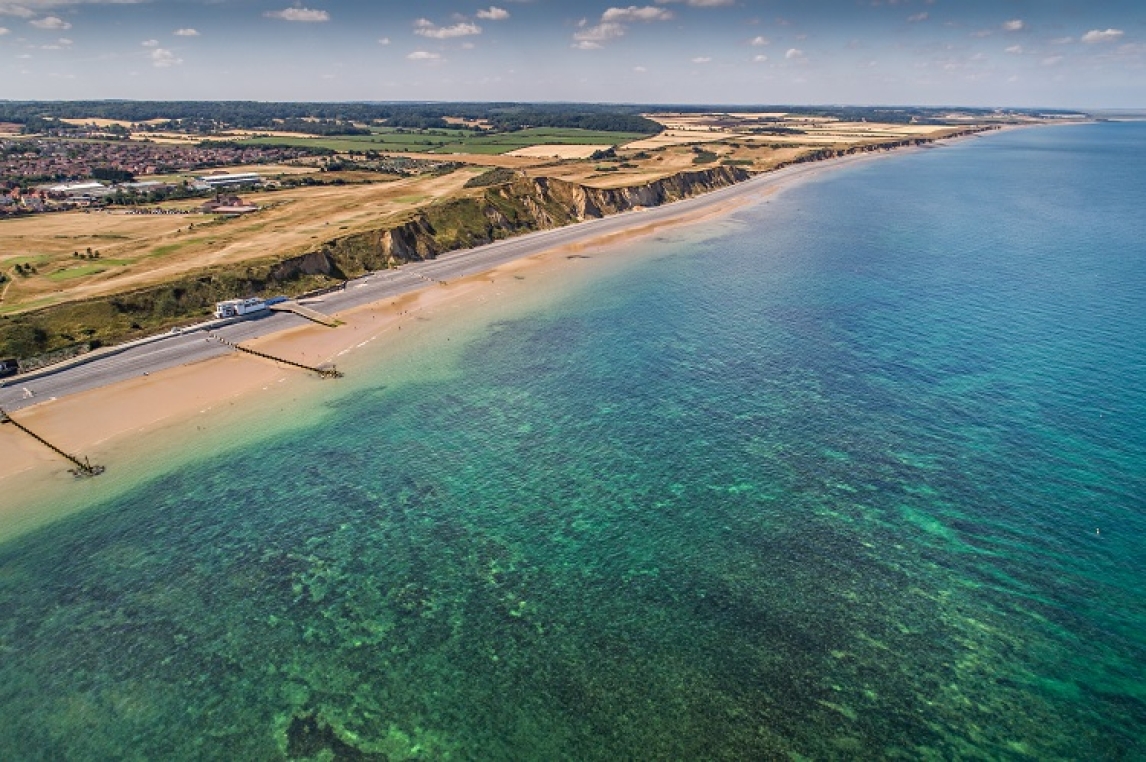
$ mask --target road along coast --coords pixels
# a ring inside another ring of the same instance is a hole
[[[545,266],[588,247],[610,246],[673,226],[711,219],[827,172],[888,154],[864,153],[791,166],[685,200],[529,234],[376,273],[348,282],[344,289],[324,295],[314,307],[347,323],[339,328],[320,327],[295,314],[278,312],[212,329],[225,340],[312,365],[328,364],[377,339],[395,335],[413,315],[446,308],[463,311],[468,300],[485,300],[490,280],[501,272],[526,273],[530,267]],[[96,360],[59,370],[51,369],[11,379],[0,390],[0,407],[61,448],[109,467],[108,474],[94,481],[112,480],[127,460],[141,462],[156,453],[155,438],[161,430],[175,436],[206,412],[236,405],[277,384],[282,389],[313,381],[302,372],[240,355],[199,328],[137,344]],[[71,482],[66,463],[13,427],[0,427],[0,491],[7,496],[0,503],[0,538],[38,523],[32,505]]]

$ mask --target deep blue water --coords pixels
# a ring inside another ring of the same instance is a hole
[[[154,479],[123,497],[0,546],[0,759],[954,759],[1138,759],[1146,757],[1146,163],[1146,124],[1100,124],[1018,131],[852,166],[742,211],[707,234],[634,245],[632,263],[537,310],[469,334],[454,375],[390,378],[382,365],[332,399],[324,422]]]

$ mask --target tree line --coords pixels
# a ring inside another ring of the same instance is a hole
[[[660,125],[639,115],[649,107],[610,104],[424,103],[281,103],[246,101],[109,101],[17,101],[0,101],[0,120],[24,125],[26,132],[42,132],[52,129],[72,128],[62,119],[111,119],[139,123],[161,119],[153,128],[205,133],[227,129],[282,130],[321,135],[343,135],[367,132],[361,125],[382,125],[415,129],[439,129],[451,127],[446,118],[458,118],[486,123],[492,130],[505,131],[533,127],[579,128],[595,130],[655,134],[662,129]]]

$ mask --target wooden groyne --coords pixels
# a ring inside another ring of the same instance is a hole
[[[97,476],[105,471],[104,466],[92,465],[86,457],[81,461],[78,457],[65,452],[12,418],[7,412],[0,408],[0,424],[9,423],[16,427],[73,464],[74,468],[68,470],[78,477],[86,477]]]
[[[220,343],[242,352],[273,361],[315,373],[322,378],[340,378],[344,375],[334,367],[316,367],[257,351],[237,344],[212,333],[208,336]]]

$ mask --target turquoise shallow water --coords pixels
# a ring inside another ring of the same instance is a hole
[[[854,166],[782,194],[698,235],[639,244],[627,266],[568,291],[554,303],[471,333],[444,374],[434,345],[398,380],[379,365],[332,400],[322,422],[148,481],[125,496],[0,546],[0,759],[953,759],[1136,759],[1146,754],[1146,252],[1144,124],[1103,124],[1021,131]]]

